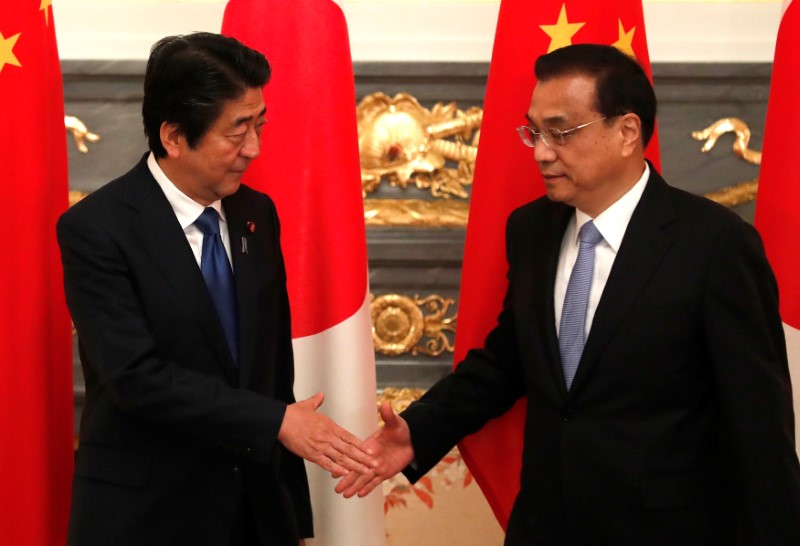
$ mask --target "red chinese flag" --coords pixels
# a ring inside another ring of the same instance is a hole
[[[795,129],[800,123],[800,110],[797,106],[797,98],[800,93],[800,6],[792,1],[784,12],[778,33],[767,114],[755,218],[755,224],[763,239],[768,258],[777,278],[781,301],[781,313],[786,335],[787,347],[795,394],[795,409],[797,432],[800,437],[800,333],[800,181],[797,174]]]
[[[49,0],[0,0],[0,118],[4,130],[0,134],[0,176],[3,186],[3,223],[5,230],[2,246],[0,314],[4,320],[0,333],[0,525],[0,541],[5,544],[52,545],[65,543],[73,456],[73,414],[70,322],[64,300],[61,268],[55,233],[56,218],[68,207],[67,157],[62,86],[52,10]]]
[[[613,45],[634,56],[650,75],[650,70],[641,0],[583,0],[561,1],[503,0],[501,4],[484,105],[484,114],[472,193],[462,275],[459,316],[454,362],[459,363],[470,348],[481,346],[488,332],[495,326],[506,288],[505,221],[512,210],[544,193],[544,187],[531,150],[521,143],[514,128],[527,123],[525,118],[536,81],[533,70],[535,61],[542,54],[569,44],[596,43]],[[460,445],[460,450],[503,528],[507,525],[513,502],[518,492],[523,439],[524,401],[520,401],[508,414],[491,422],[479,432],[465,439]],[[655,134],[647,150],[647,157],[659,168],[658,144]]]
[[[296,375],[295,394],[300,400],[322,390],[327,396],[321,410],[357,436],[366,437],[378,427],[375,406],[376,382],[369,307],[367,253],[358,146],[354,77],[346,22],[342,11],[332,0],[230,0],[226,8],[222,31],[266,55],[273,68],[272,78],[264,90],[268,121],[262,136],[262,155],[248,169],[244,182],[270,195],[275,200],[282,226],[281,239],[287,269]],[[384,543],[382,496],[380,490],[362,499],[345,499],[334,492],[335,481],[316,465],[307,465],[313,507],[316,542],[330,546],[375,545]]]

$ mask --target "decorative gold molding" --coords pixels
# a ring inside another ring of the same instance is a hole
[[[481,108],[473,107],[465,111],[458,109],[454,101],[448,104],[438,103],[430,110],[421,106],[415,97],[407,93],[398,93],[392,98],[379,92],[365,96],[357,107],[357,117],[363,194],[373,193],[384,179],[391,185],[406,188],[411,182],[421,189],[429,189],[433,197],[447,199],[454,197],[465,199],[469,197],[464,187],[472,184],[472,179],[483,112]],[[446,166],[447,159],[458,165],[454,168]]]
[[[65,116],[64,119],[65,125],[65,129],[71,132],[79,152],[85,154],[89,152],[86,142],[94,143],[99,141],[102,137],[89,131],[87,127],[79,118],[72,116]]]
[[[707,153],[714,148],[720,136],[730,132],[734,132],[736,136],[733,146],[734,154],[751,164],[760,165],[762,156],[761,152],[749,148],[751,133],[749,127],[743,120],[733,117],[719,119],[701,131],[695,131],[690,134],[696,140],[705,142],[701,148],[702,153]],[[758,178],[728,186],[713,192],[706,193],[704,196],[727,207],[734,207],[755,200],[757,195],[758,187]]]
[[[407,388],[388,387],[378,394],[377,401],[378,409],[385,402],[389,402],[395,412],[399,413],[406,409],[411,403],[417,400],[423,395],[425,391],[421,389]]]
[[[440,228],[445,227],[462,228],[466,227],[469,209],[469,201],[443,200],[395,199],[375,199],[369,198],[364,200],[366,226],[392,226],[431,227]]]
[[[87,196],[88,192],[81,191],[75,190],[71,190],[68,192],[69,206],[72,206]]]
[[[703,194],[708,198],[727,207],[734,207],[746,203],[754,201],[756,198],[758,190],[758,178],[725,187],[717,191]]]
[[[448,333],[454,337],[457,319],[457,314],[448,318],[447,313],[454,300],[436,295],[427,296],[423,298],[416,294],[413,298],[397,294],[388,294],[376,297],[371,295],[371,313],[374,350],[383,354],[394,356],[409,353],[414,356],[421,354],[432,356],[439,356],[445,352],[453,352],[454,348]],[[421,346],[420,343],[424,335],[428,338]]]

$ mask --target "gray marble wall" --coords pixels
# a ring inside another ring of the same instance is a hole
[[[701,154],[700,144],[689,135],[722,117],[740,117],[752,130],[752,147],[760,150],[769,88],[770,64],[655,64],[653,74],[660,109],[658,118],[663,174],[672,184],[697,193],[704,193],[757,177],[759,168],[732,155],[732,135],[723,136],[711,154]],[[91,191],[127,170],[146,150],[140,116],[144,63],[139,61],[63,61],[66,114],[79,117],[94,132],[103,136],[101,141],[90,145],[90,154],[80,154],[69,136],[70,186],[74,190]],[[433,229],[370,227],[368,231],[371,289],[376,295],[396,293],[410,296],[436,294],[457,300],[464,235],[464,229],[452,228]],[[355,67],[357,99],[379,90],[389,95],[403,91],[411,93],[427,108],[438,102],[456,101],[461,110],[482,104],[488,66],[482,63],[357,63]],[[439,357],[377,355],[378,386],[405,386],[426,387],[450,369],[453,357],[447,353]],[[82,406],[83,384],[76,356],[75,371],[76,411]],[[752,221],[753,204],[745,204],[735,210]],[[400,190],[382,186],[376,196],[399,196]],[[409,189],[407,197],[430,198],[424,192]]]

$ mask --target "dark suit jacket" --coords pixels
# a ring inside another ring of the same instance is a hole
[[[229,228],[239,314],[239,366],[234,364],[216,311],[194,256],[170,204],[149,171],[144,157],[131,171],[93,193],[61,216],[57,229],[64,267],[66,299],[78,334],[87,398],[82,418],[74,478],[69,543],[77,545],[113,544],[118,545],[228,544],[240,499],[247,495],[262,534],[270,536],[270,544],[297,544],[298,537],[312,534],[310,501],[303,460],[285,450],[276,440],[287,404],[293,403],[293,369],[288,298],[276,210],[269,197],[244,186],[223,201]],[[255,233],[246,229],[247,221],[255,223]]]
[[[794,442],[792,396],[775,281],[756,231],[733,213],[705,199],[668,186],[653,169],[650,178],[631,219],[597,309],[572,389],[566,391],[555,328],[553,287],[562,237],[574,209],[542,198],[512,212],[507,226],[508,289],[502,312],[483,349],[471,351],[457,369],[402,414],[410,426],[418,470],[405,470],[412,480],[423,474],[457,442],[509,408],[520,396],[528,396],[520,490],[507,529],[507,544],[648,546],[729,545],[741,543],[763,546],[800,545],[800,476]]]

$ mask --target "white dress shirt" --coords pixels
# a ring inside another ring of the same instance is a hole
[[[579,231],[583,224],[591,220],[604,238],[595,248],[595,259],[585,323],[585,336],[588,337],[596,310],[624,235],[634,210],[638,203],[645,188],[650,172],[649,165],[645,162],[645,169],[639,181],[623,196],[594,219],[582,211],[577,209],[569,222],[562,241],[554,288],[555,322],[556,332],[560,334],[560,326],[562,310],[570,275],[577,259],[579,247]]]
[[[179,189],[169,179],[160,167],[152,151],[147,160],[147,166],[161,188],[175,213],[195,257],[199,268],[201,261],[202,253],[203,233],[193,224],[207,207],[190,198]],[[219,213],[220,234],[230,263],[232,263],[231,251],[228,230],[225,213],[220,199],[209,205]]]

